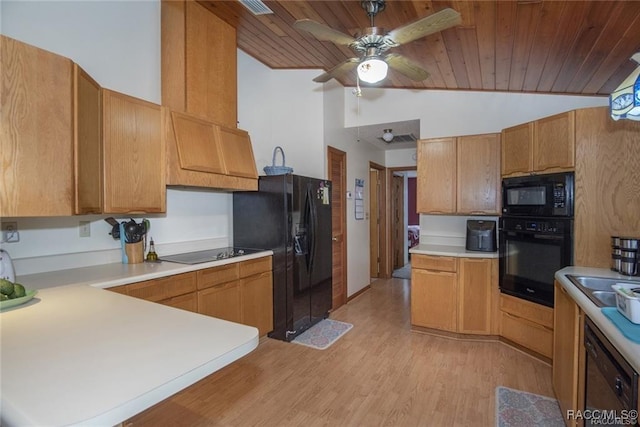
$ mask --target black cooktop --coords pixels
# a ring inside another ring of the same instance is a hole
[[[263,251],[262,249],[236,248],[237,247],[228,247],[224,248],[220,248],[186,253],[163,256],[160,260],[184,264],[196,264],[208,262],[252,254]]]

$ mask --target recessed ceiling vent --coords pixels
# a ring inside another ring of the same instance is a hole
[[[267,5],[260,0],[239,0],[242,5],[244,6],[255,15],[259,15],[272,14],[274,13]]]
[[[382,138],[383,137],[378,137],[379,140],[388,144],[402,143],[411,142],[417,142],[417,138],[412,134],[398,135],[393,134],[393,138],[391,141],[387,141]]]

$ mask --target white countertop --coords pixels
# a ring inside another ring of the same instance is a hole
[[[183,273],[194,271],[201,269],[219,266],[272,255],[271,249],[257,253],[192,265],[164,261],[157,263],[149,263],[129,264],[115,263],[27,275],[16,276],[16,281],[22,284],[29,290],[38,290],[52,287],[83,284],[102,288],[106,288]]]
[[[581,308],[584,312],[596,325],[604,334],[625,359],[630,363],[637,372],[640,372],[640,344],[637,344],[624,337],[617,327],[601,312],[601,308],[597,306],[578,288],[564,275],[576,275],[600,277],[613,278],[623,280],[629,280],[629,276],[623,276],[608,269],[600,268],[574,267],[567,267],[555,273],[555,277],[563,287]]]
[[[259,341],[257,328],[222,320],[100,289],[272,255],[271,250],[254,254],[194,265],[172,263],[112,264],[22,276],[17,278],[28,290],[38,289],[37,296],[26,304],[0,312],[1,360],[0,382],[1,406],[0,424],[4,426],[115,425],[150,407],[254,350]]]
[[[454,246],[430,244],[419,244],[408,251],[411,253],[421,254],[425,255],[446,256],[473,258],[498,258],[499,256],[498,252],[469,251],[463,246]]]

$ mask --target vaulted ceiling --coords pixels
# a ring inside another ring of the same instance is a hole
[[[638,65],[629,58],[640,49],[640,1],[552,1],[548,0],[494,1],[400,1],[388,0],[385,9],[375,17],[375,26],[384,28],[388,31],[446,8],[452,8],[461,13],[462,24],[394,48],[390,52],[402,54],[429,72],[430,78],[416,83],[393,70],[377,87],[394,88],[499,91],[534,93],[609,95]],[[316,40],[313,36],[292,27],[295,20],[309,18],[352,36],[360,34],[362,28],[370,27],[370,21],[359,1],[288,1],[267,1],[263,2],[275,13],[255,16],[237,1],[200,1],[206,7],[237,28],[237,42],[240,49],[272,69],[305,69],[318,68],[326,71],[349,58],[357,56],[349,47]],[[340,83],[347,87],[356,85],[356,74],[354,70],[340,78]]]

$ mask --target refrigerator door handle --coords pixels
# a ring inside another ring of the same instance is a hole
[[[308,270],[310,274],[312,270],[316,253],[316,231],[317,221],[313,196],[311,185],[308,185],[307,190],[307,206],[309,210],[309,222],[307,230],[309,249],[309,257]]]

